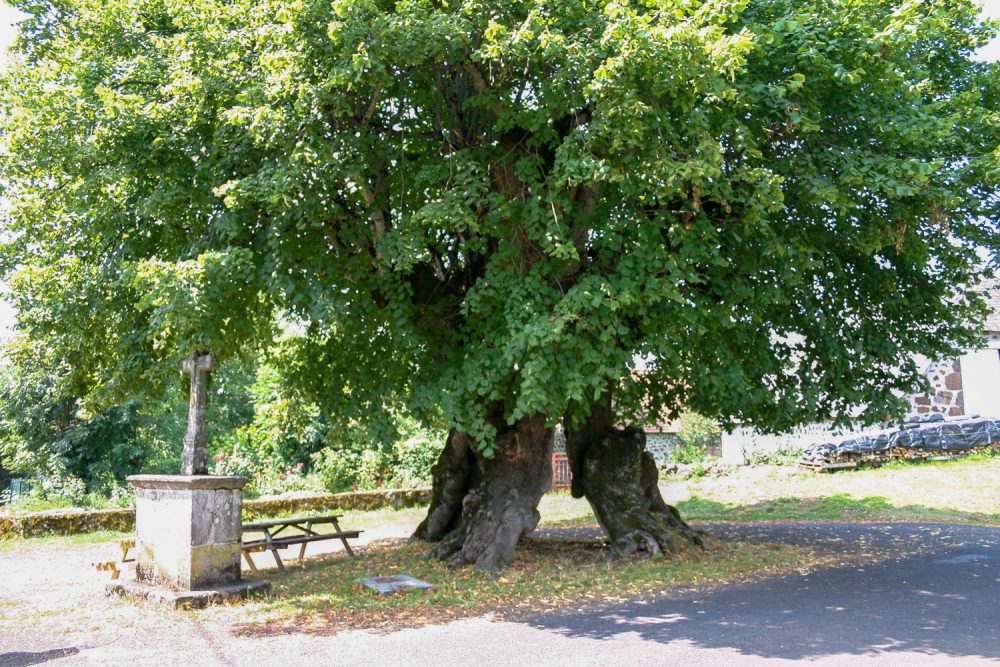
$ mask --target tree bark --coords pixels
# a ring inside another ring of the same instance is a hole
[[[428,515],[414,533],[413,538],[437,542],[430,554],[454,565],[473,564],[476,569],[496,572],[512,562],[515,548],[521,538],[536,527],[540,517],[536,506],[551,484],[552,429],[547,427],[543,416],[536,415],[522,420],[498,433],[492,458],[483,457],[473,440],[464,434],[453,430],[439,459],[433,469],[433,493]]]
[[[658,471],[653,457],[645,449],[645,435],[642,430],[633,428],[621,430],[613,427],[610,399],[596,406],[586,423],[576,429],[567,428],[567,451],[573,475],[572,490],[573,497],[586,497],[603,529],[608,533],[613,553],[622,556],[644,551],[652,555],[665,553],[674,554],[684,549],[703,546],[701,535],[682,520],[677,509],[664,501],[658,489]]]
[[[413,538],[438,543],[446,535],[457,528],[461,521],[463,500],[471,488],[476,486],[479,472],[474,453],[476,448],[474,443],[464,433],[451,429],[444,448],[432,469],[432,496],[427,515],[414,532]]]

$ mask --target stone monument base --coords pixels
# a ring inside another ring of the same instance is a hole
[[[163,475],[133,475],[127,480],[136,490],[136,579],[139,583],[160,585],[179,591],[213,589],[239,583],[241,578],[242,488],[248,480],[242,477]]]
[[[193,590],[174,590],[137,581],[127,582],[112,582],[107,585],[106,592],[109,596],[116,596],[132,600],[141,600],[174,608],[202,608],[212,604],[240,600],[252,597],[269,595],[271,590],[271,582],[264,580],[242,580],[235,583],[223,585],[211,589]]]

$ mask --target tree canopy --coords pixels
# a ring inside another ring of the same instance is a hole
[[[405,393],[414,409],[440,404],[448,420],[491,453],[497,428],[486,412],[498,403],[508,424],[530,417],[584,416],[612,387],[627,420],[688,407],[704,414],[778,428],[864,407],[872,418],[890,414],[918,376],[910,354],[944,355],[971,340],[970,322],[982,309],[981,298],[968,291],[995,255],[1000,168],[997,67],[969,58],[994,33],[971,0],[927,3],[872,0],[523,0],[193,0],[24,0],[18,55],[2,80],[0,177],[7,200],[3,263],[25,332],[49,339],[95,399],[155,389],[194,348],[226,358],[271,341],[277,328],[300,327],[288,368],[302,390],[325,401],[332,414],[371,417],[393,396]],[[649,359],[645,373],[633,373],[635,355]]]

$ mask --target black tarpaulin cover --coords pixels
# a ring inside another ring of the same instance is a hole
[[[883,452],[897,447],[927,452],[962,452],[1000,442],[1000,420],[980,418],[955,420],[943,420],[911,425],[905,428],[887,429],[854,437],[838,442],[821,443],[807,447],[802,456],[803,462],[831,461],[846,455],[862,455]]]

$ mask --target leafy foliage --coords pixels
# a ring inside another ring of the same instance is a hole
[[[422,427],[411,420],[401,420],[400,427],[401,437],[389,446],[373,448],[363,435],[352,442],[344,443],[338,448],[328,448],[313,456],[313,470],[323,481],[324,489],[343,491],[352,489],[409,488],[429,485],[431,468],[440,454],[444,441],[444,433]]]
[[[289,370],[288,349],[296,346],[295,336],[286,336],[265,361],[258,365],[255,379],[247,395],[254,417],[247,423],[212,440],[215,473],[244,475],[250,478],[249,493],[258,495],[307,490],[340,491],[396,486],[409,487],[428,484],[430,470],[441,449],[443,437],[439,430],[422,425],[396,406],[386,412],[374,429],[371,422],[344,423],[329,414],[325,406],[310,401],[285,374]]]
[[[681,428],[677,435],[685,447],[694,450],[706,450],[713,448],[718,452],[722,444],[722,430],[714,420],[702,416],[694,412],[683,412],[681,416]]]
[[[420,426],[412,420],[401,419],[398,424],[399,438],[391,443],[383,444],[372,440],[368,431],[360,427],[343,432],[334,433],[324,428],[327,421],[318,415],[306,430],[323,435],[321,440],[310,440],[308,449],[302,449],[302,443],[289,446],[294,440],[294,434],[283,430],[266,430],[256,421],[212,443],[215,451],[212,473],[242,475],[251,479],[246,491],[252,495],[265,495],[299,491],[328,491],[371,490],[379,488],[410,488],[429,484],[431,467],[439,454],[444,440],[443,434]],[[300,452],[300,458],[293,456],[296,451]]]
[[[747,457],[747,463],[751,465],[782,465],[789,466],[797,464],[802,457],[803,452],[803,448],[792,445],[788,445],[779,448],[772,452],[754,453]]]
[[[15,475],[33,478],[36,501],[73,504],[81,502],[86,492],[111,497],[113,504],[120,504],[128,494],[121,491],[125,476],[139,472],[176,472],[186,423],[187,395],[178,391],[170,392],[159,401],[130,401],[91,412],[77,389],[70,380],[72,374],[52,350],[18,337],[6,350],[10,358],[0,369],[0,462]],[[227,432],[249,420],[245,368],[231,364],[217,372],[212,393],[213,420],[209,428],[210,437]]]
[[[93,507],[121,506],[131,502],[131,491],[123,485],[125,476],[139,472],[177,473],[181,446],[186,427],[187,397],[186,379],[179,376],[160,401],[131,401],[90,413],[70,379],[72,374],[47,349],[18,337],[7,351],[11,360],[0,373],[0,462],[17,475],[33,479],[30,496],[17,502],[20,510],[82,505]],[[430,468],[441,449],[442,435],[395,411],[391,419],[392,433],[376,433],[359,424],[347,429],[330,428],[333,421],[316,404],[300,399],[281,371],[280,345],[269,357],[242,362],[233,359],[211,376],[208,436],[214,456],[213,473],[247,476],[251,481],[247,491],[254,496],[299,491],[333,491],[428,484]]]
[[[861,409],[871,421],[902,408],[899,396],[920,378],[910,353],[944,357],[972,340],[971,321],[984,312],[982,298],[967,290],[985,270],[977,252],[996,253],[999,169],[998,68],[969,58],[994,33],[971,0],[925,3],[876,0],[664,0],[647,3],[467,0],[445,4],[427,0],[63,1],[25,2],[19,56],[2,81],[3,151],[0,176],[11,202],[4,258],[24,329],[35,339],[51,338],[75,381],[97,402],[161,387],[187,353],[206,346],[222,358],[246,354],[271,340],[277,322],[302,329],[285,358],[296,387],[338,422],[388,428],[390,407],[404,395],[417,414],[440,408],[449,423],[476,437],[488,456],[497,425],[486,420],[487,407],[501,402],[507,423],[541,412],[552,420],[583,415],[609,389],[639,422],[687,407],[707,416],[776,429]],[[654,359],[647,374],[630,373],[637,352]]]
[[[81,407],[77,398],[68,393],[65,386],[60,386],[61,376],[45,367],[8,366],[3,367],[0,377],[0,412],[4,419],[0,427],[0,459],[13,473],[24,474],[44,471],[49,476],[91,481],[95,484],[121,482],[148,454],[136,436],[141,422],[136,403],[131,403],[109,408],[96,415],[87,414]]]

